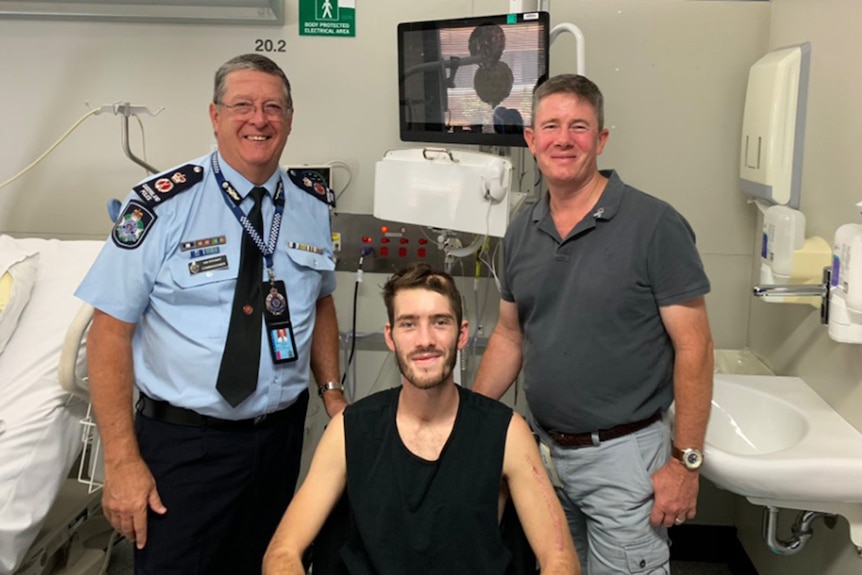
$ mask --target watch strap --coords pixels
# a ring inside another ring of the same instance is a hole
[[[334,381],[329,381],[325,383],[318,386],[318,395],[322,398],[325,392],[332,390],[344,391],[344,386],[340,382]]]

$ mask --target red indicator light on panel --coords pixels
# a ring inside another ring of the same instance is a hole
[[[381,226],[380,230],[382,234],[387,234],[389,230],[388,231],[388,226]]]
[[[417,253],[418,257],[422,258],[426,257],[426,249],[424,248],[419,248],[417,251]]]
[[[407,255],[407,248],[402,247],[400,248],[399,249],[399,256],[402,257],[406,257]]]
[[[388,257],[388,247],[384,247],[386,246],[379,248],[379,255],[382,257]]]
[[[361,241],[362,241],[363,244],[368,244],[372,242],[372,241],[371,237],[367,236],[363,236]]]
[[[405,244],[409,243],[409,239],[403,237],[399,240],[401,244]]]
[[[419,240],[418,238],[418,244],[421,245],[426,245],[428,242],[428,240],[424,238],[420,238]]]
[[[390,238],[386,237],[382,237],[380,240],[380,242],[385,244],[390,242]]]

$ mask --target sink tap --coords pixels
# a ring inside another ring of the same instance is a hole
[[[821,323],[828,324],[829,306],[829,293],[831,282],[831,267],[826,267],[823,269],[822,282],[819,284],[800,284],[794,285],[776,284],[753,286],[753,295],[757,297],[817,297],[821,298],[821,311],[820,315]]]
[[[767,285],[754,286],[753,293],[756,297],[805,297],[812,296],[823,297],[828,294],[828,287],[822,284],[806,284],[796,285],[771,284]]]

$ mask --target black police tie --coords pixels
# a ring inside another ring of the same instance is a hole
[[[261,346],[262,309],[263,301],[261,290],[263,267],[262,254],[252,238],[243,229],[240,261],[229,327],[219,372],[216,388],[229,403],[235,407],[253,393],[257,386]],[[255,187],[249,193],[255,202],[248,215],[249,221],[261,238],[263,229],[262,200],[267,191],[261,187]]]

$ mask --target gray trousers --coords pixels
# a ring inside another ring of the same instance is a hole
[[[658,421],[639,431],[595,446],[571,448],[557,446],[534,421],[533,428],[539,439],[543,461],[566,514],[581,564],[584,575],[617,575],[622,574],[665,575],[670,573],[667,528],[653,527],[649,521],[654,499],[651,475],[665,464],[670,457],[671,435],[669,422]]]

